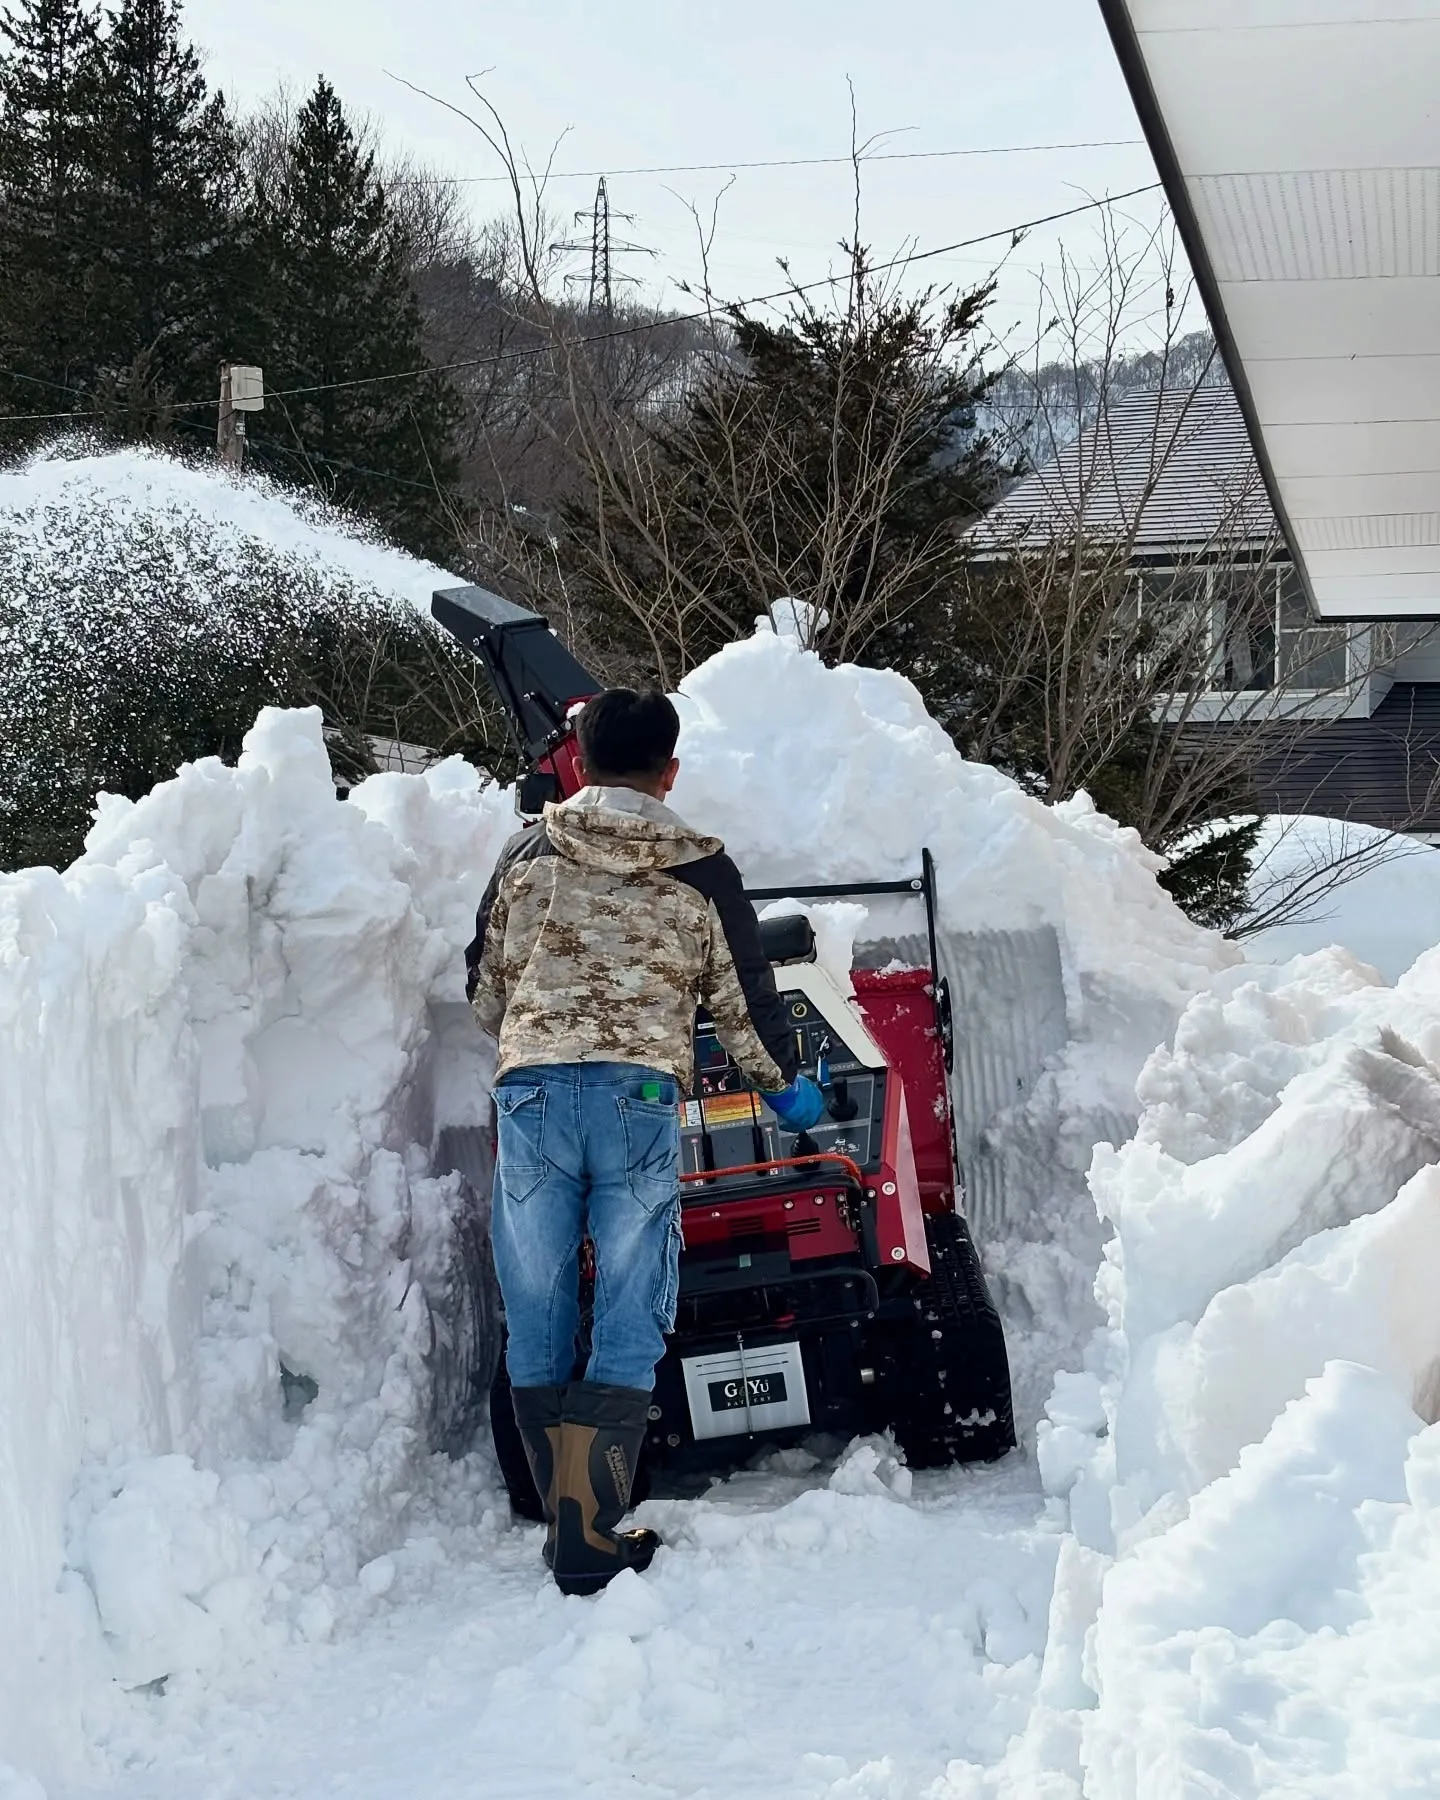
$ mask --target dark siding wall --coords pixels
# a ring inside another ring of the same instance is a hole
[[[1262,798],[1276,811],[1314,814],[1399,830],[1440,832],[1440,685],[1396,684],[1369,720],[1346,720],[1317,728],[1290,751],[1271,760],[1261,771]]]

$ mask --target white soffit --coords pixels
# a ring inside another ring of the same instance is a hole
[[[1228,356],[1277,508],[1323,617],[1440,617],[1440,0],[1101,0]]]

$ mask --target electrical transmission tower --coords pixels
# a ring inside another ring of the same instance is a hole
[[[638,278],[619,272],[614,265],[615,257],[629,255],[655,255],[654,250],[634,243],[614,241],[611,222],[633,223],[633,215],[611,211],[606,178],[600,176],[592,209],[579,209],[574,215],[575,225],[589,224],[589,237],[561,243],[554,247],[565,252],[588,252],[590,259],[588,278],[583,270],[567,277],[567,282],[588,282],[587,311],[607,324],[613,318],[614,290],[617,285],[638,283]]]

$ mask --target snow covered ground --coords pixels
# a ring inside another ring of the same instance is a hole
[[[1395,984],[1343,950],[1252,964],[1177,913],[1140,845],[1082,802],[1047,810],[993,771],[965,764],[898,677],[822,665],[767,629],[718,656],[684,683],[681,809],[725,837],[754,883],[909,875],[928,844],[952,941],[1031,930],[1058,945],[1062,1048],[994,1125],[1004,1180],[988,1255],[1009,1323],[1027,1445],[998,1468],[911,1477],[880,1441],[785,1457],[696,1499],[652,1499],[644,1513],[669,1539],[654,1569],[590,1601],[561,1599],[537,1562],[537,1531],[509,1522],[488,1456],[435,1457],[435,1347],[470,1196],[433,1161],[441,1131],[481,1117],[487,1059],[463,1027],[459,955],[509,807],[461,764],[373,779],[337,805],[314,715],[263,714],[236,769],[201,763],[138,803],[108,802],[76,866],[0,878],[0,1523],[0,1800],[267,1800],[271,1795],[830,1796],[845,1800],[1187,1800],[1203,1795],[1397,1798],[1433,1793],[1440,1760],[1440,1309],[1440,950]],[[237,491],[222,479],[127,457],[54,504],[82,507],[117,483],[126,504],[229,526]],[[352,547],[350,577],[414,600],[428,574]],[[282,499],[256,491],[245,529],[298,532]],[[876,907],[859,934],[884,941],[905,927]]]
[[[538,1529],[513,1529],[495,1494],[467,1494],[461,1523],[439,1527],[389,1559],[395,1583],[358,1632],[329,1647],[286,1647],[263,1673],[223,1696],[201,1696],[166,1718],[171,1701],[153,1700],[128,1718],[107,1749],[120,1767],[102,1790],[113,1800],[375,1800],[390,1796],[621,1797],[921,1794],[956,1764],[989,1765],[1026,1719],[1043,1639],[1058,1538],[1035,1527],[1036,1495],[1018,1463],[969,1477],[921,1476],[907,1498],[886,1487],[895,1475],[863,1444],[832,1472],[743,1475],[707,1501],[650,1501],[641,1512],[671,1543],[646,1579],[626,1575],[593,1604],[565,1601],[538,1569]]]
[[[1291,897],[1297,903],[1295,913],[1246,940],[1247,954],[1257,961],[1279,961],[1334,945],[1342,945],[1394,981],[1440,938],[1440,849],[1411,837],[1329,819],[1283,816],[1265,821],[1252,873],[1251,895],[1261,912]],[[1328,871],[1342,872],[1345,879],[1333,884]]]

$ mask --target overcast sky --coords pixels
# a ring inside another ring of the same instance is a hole
[[[494,176],[497,164],[478,135],[450,112],[398,84],[398,76],[458,104],[469,104],[463,77],[477,74],[518,144],[541,166],[563,132],[554,167],[563,171],[609,171],[612,206],[635,216],[615,233],[659,254],[616,258],[616,268],[645,278],[649,291],[680,305],[676,281],[697,276],[696,232],[685,201],[709,208],[733,167],[735,178],[720,205],[711,281],[725,297],[767,293],[777,286],[776,256],[788,254],[798,279],[820,276],[836,266],[835,242],[851,228],[851,175],[847,166],[742,169],[740,163],[847,156],[850,137],[848,78],[854,82],[862,137],[890,133],[881,149],[917,153],[1123,139],[1113,147],[873,162],[865,169],[862,234],[879,256],[949,244],[1155,180],[1154,170],[1094,0],[911,0],[901,9],[876,0],[731,0],[723,9],[668,0],[543,0],[528,6],[471,0],[187,0],[188,29],[208,55],[210,78],[243,104],[263,97],[283,81],[307,89],[323,71],[347,105],[378,117],[388,138],[455,177]],[[1054,268],[1058,242],[1093,257],[1094,222],[1086,218],[1038,231],[1013,255],[993,322],[1034,321],[1038,268]],[[926,278],[964,284],[985,274],[993,253],[983,245],[925,264]],[[550,202],[562,219],[593,202],[594,176],[553,181]],[[471,189],[481,214],[501,207],[501,187],[475,180]],[[627,174],[628,169],[719,163],[712,171]],[[1146,197],[1123,208],[1147,226],[1157,203]]]

